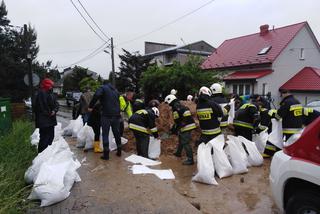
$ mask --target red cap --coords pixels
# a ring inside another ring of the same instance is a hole
[[[40,86],[42,90],[43,89],[44,91],[48,91],[49,90],[53,87],[54,83],[53,81],[47,78],[46,78],[43,80],[42,81]]]

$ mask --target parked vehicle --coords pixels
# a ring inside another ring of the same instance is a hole
[[[315,110],[320,111],[320,101],[313,101],[309,103],[305,106],[308,107],[313,108]]]
[[[66,100],[67,106],[69,106],[70,108],[72,101],[74,106],[78,101],[79,103],[80,98],[82,94],[81,92],[75,92],[69,91],[71,92],[66,92]]]
[[[318,118],[305,128],[300,137],[296,140],[284,146],[283,150],[276,153],[273,158],[271,163],[270,180],[272,191],[277,206],[288,214],[320,214],[320,118]]]

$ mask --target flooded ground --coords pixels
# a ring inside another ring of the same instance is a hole
[[[243,175],[234,175],[228,178],[220,179],[216,178],[219,185],[217,186],[203,184],[192,182],[191,179],[196,170],[196,164],[192,166],[185,166],[181,164],[182,160],[169,155],[160,157],[162,165],[152,168],[172,169],[176,177],[176,180],[161,180],[153,175],[132,175],[130,168],[131,164],[123,159],[131,154],[125,153],[120,159],[112,152],[110,161],[104,161],[100,159],[100,154],[90,152],[84,153],[82,150],[75,148],[75,139],[67,138],[71,148],[75,153],[79,161],[82,161],[82,165],[79,171],[82,181],[74,185],[70,197],[63,201],[55,205],[45,208],[30,209],[29,213],[200,213],[217,213],[221,214],[228,213],[257,213],[261,214],[278,213],[272,200],[268,180],[270,160],[266,160],[264,166],[250,168],[248,173]]]

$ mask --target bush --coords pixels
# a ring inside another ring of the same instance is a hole
[[[28,167],[31,165],[32,161],[37,154],[36,149],[31,145],[30,140],[30,136],[32,132],[33,127],[30,122],[22,121],[16,121],[13,125],[12,131],[6,135],[0,138],[0,213],[25,213],[26,209],[31,205],[26,199],[30,192],[32,186],[26,186],[24,179],[24,174]]]

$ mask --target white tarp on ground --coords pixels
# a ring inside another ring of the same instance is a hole
[[[147,166],[152,166],[161,164],[161,162],[160,161],[156,161],[133,154],[128,157],[124,159],[127,160],[125,161],[131,162],[135,164],[141,164]]]
[[[170,169],[164,170],[152,169],[146,166],[142,165],[134,165],[133,164],[132,169],[133,174],[153,174],[157,176],[158,178],[163,179],[175,179],[175,177],[172,170]]]

